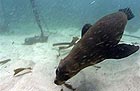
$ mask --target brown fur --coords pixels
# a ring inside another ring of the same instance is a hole
[[[63,70],[64,72],[68,72],[69,78],[73,77],[75,75],[81,70],[86,67],[96,64],[106,59],[104,55],[108,48],[118,44],[118,43],[120,40],[124,31],[125,26],[127,22],[127,16],[122,12],[117,12],[106,16],[102,18],[93,25],[92,26],[86,33],[73,48],[69,54],[60,62],[58,68]],[[56,79],[58,82],[59,80],[58,84],[64,84],[60,82],[62,81],[64,81],[65,82],[67,80],[59,79],[59,77],[57,74]]]

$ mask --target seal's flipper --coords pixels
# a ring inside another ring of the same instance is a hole
[[[130,20],[133,18],[134,18],[134,14],[132,12],[130,8],[126,8],[122,9],[119,9],[119,11],[123,12],[127,15],[127,19]]]
[[[88,30],[92,25],[90,24],[85,24],[82,29],[82,32],[81,37],[83,37],[83,36]]]
[[[126,44],[119,44],[117,45],[116,46],[109,49],[106,54],[106,58],[109,59],[119,59],[127,57],[132,54],[136,52],[137,50],[138,52],[139,46],[132,45]]]

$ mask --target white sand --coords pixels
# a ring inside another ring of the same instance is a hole
[[[52,46],[53,43],[68,41],[71,41],[73,35],[74,36],[79,36],[80,32],[76,29],[72,28],[71,29],[65,30],[55,30],[58,32],[52,33],[50,35],[48,41],[48,43],[40,43],[33,45],[25,46],[27,45],[21,45],[24,41],[25,36],[17,35],[18,36],[13,35],[7,36],[0,36],[0,61],[6,59],[10,59],[12,60],[2,66],[0,63],[0,91],[60,91],[61,87],[62,86],[57,86],[53,83],[55,76],[55,70],[61,58],[57,58],[58,53],[57,48]],[[126,58],[118,60],[107,60],[97,65],[101,66],[101,69],[97,70],[92,66],[85,69],[68,81],[69,82],[78,90],[75,91],[139,91],[140,89],[140,51],[138,51],[138,52]],[[17,68],[21,68],[22,67],[31,67],[33,68],[32,72],[21,76],[15,77],[13,76],[14,72],[13,70]],[[136,42],[140,43],[140,40],[128,37],[124,37],[123,40],[128,43],[135,42]],[[72,91],[68,89],[64,87],[64,91]],[[68,48],[67,52],[71,50],[69,49]],[[34,35],[30,35],[28,37],[32,36]],[[11,43],[14,41],[14,44]],[[68,33],[65,31],[69,31]]]

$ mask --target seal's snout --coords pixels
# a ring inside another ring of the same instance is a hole
[[[59,85],[57,80],[55,78],[54,83],[57,85]]]
[[[54,83],[57,85],[61,85],[65,83],[61,81],[60,81],[56,79],[55,78]]]

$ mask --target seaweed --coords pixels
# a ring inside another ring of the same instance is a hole
[[[71,47],[76,44],[76,41],[80,38],[76,37],[73,37],[72,41],[70,42],[57,43],[53,44],[53,46],[59,46],[60,46],[59,48],[59,50],[66,49]],[[69,45],[67,46],[61,46],[59,45]]]
[[[14,76],[15,76],[19,73],[25,70],[30,70],[31,72],[32,68],[30,67],[26,68],[18,68],[14,70]],[[24,74],[29,73],[29,71],[27,72],[21,73]]]
[[[59,55],[58,53],[57,57],[61,56],[60,55],[60,51],[71,47],[76,44],[76,43],[79,38],[77,37],[73,37],[72,41],[70,42],[57,43],[53,44],[53,46],[59,46],[58,49],[59,47],[58,51]],[[66,45],[68,46],[63,46]]]
[[[48,35],[44,35],[43,28],[42,28],[40,16],[36,5],[35,0],[30,0],[30,1],[32,8],[33,13],[37,24],[39,28],[41,33],[40,36],[36,36],[27,38],[25,38],[25,42],[24,45],[31,45],[37,43],[42,43],[47,42],[48,38]]]
[[[70,42],[65,42],[63,43],[56,43],[52,45],[54,46],[65,45],[70,45]]]
[[[10,59],[5,59],[7,60],[0,61],[0,64],[5,64],[10,61],[12,60]]]

